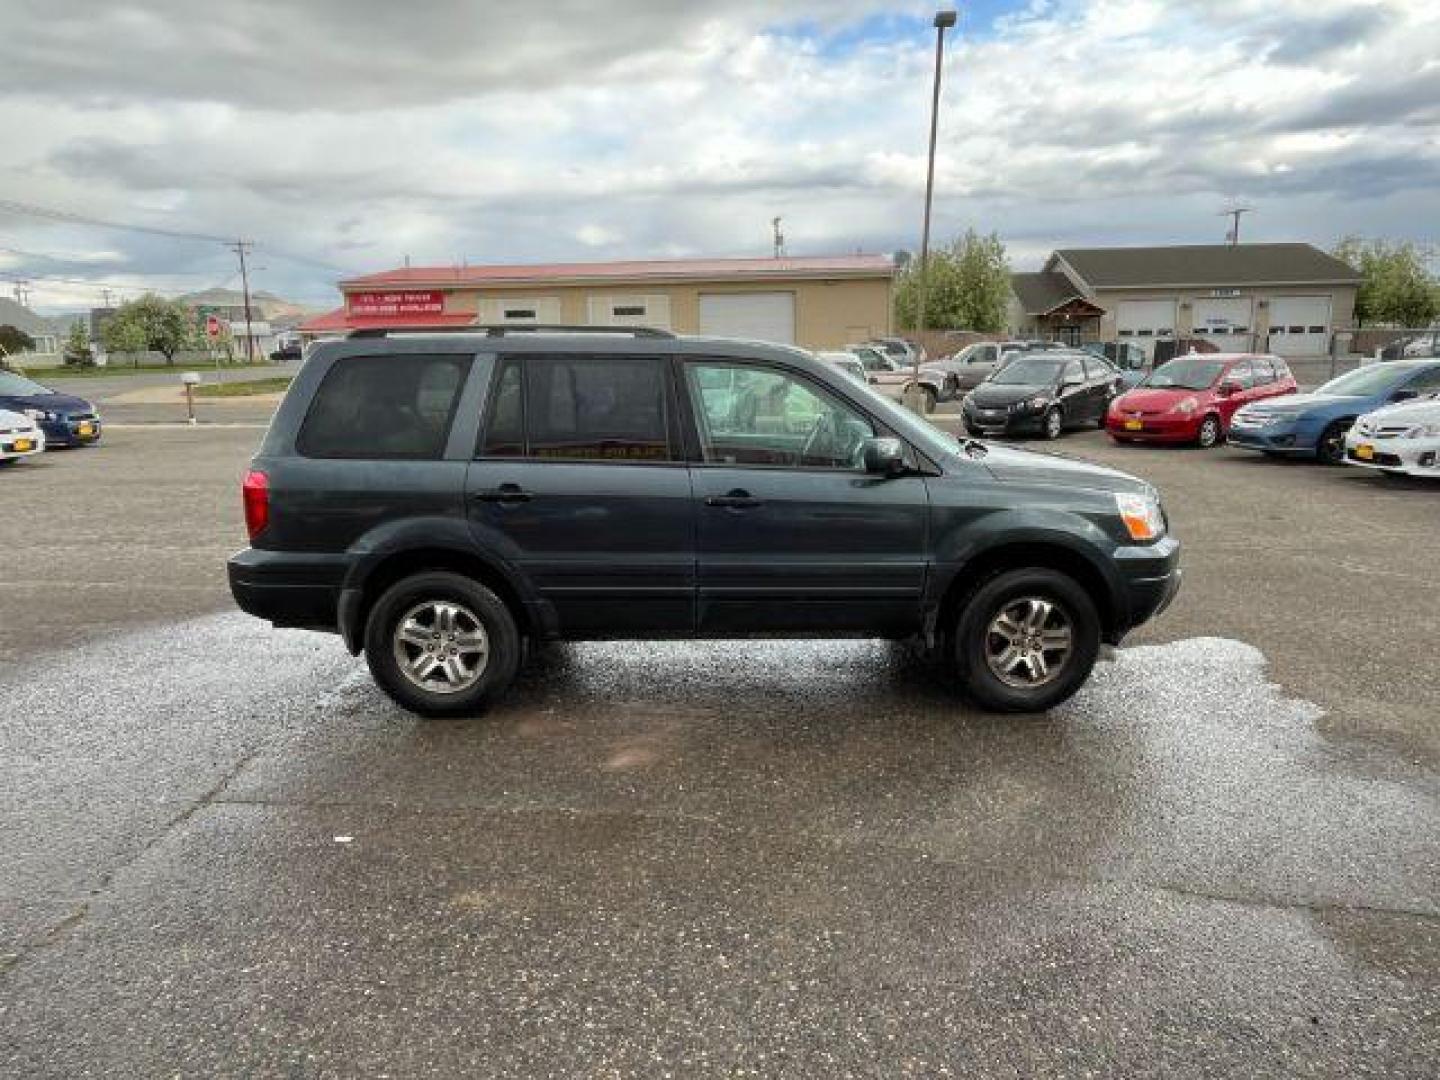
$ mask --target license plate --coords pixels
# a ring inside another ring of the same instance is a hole
[[[86,422],[79,424],[77,428],[77,434],[81,436],[88,436],[94,434],[94,429],[93,424]]]
[[[1365,460],[1373,460],[1375,452],[1374,447],[1369,444],[1358,444],[1355,449],[1355,454],[1358,459]]]
[[[26,452],[33,449],[34,445],[33,441],[26,439],[17,439],[13,444],[13,450],[16,452]]]
[[[1125,430],[1138,431],[1143,429],[1143,422],[1136,419],[1126,420],[1124,424]]]

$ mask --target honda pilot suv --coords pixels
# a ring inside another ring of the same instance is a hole
[[[1085,682],[1101,649],[1164,609],[1180,585],[1179,552],[1154,489],[1136,478],[1088,463],[948,436],[803,350],[631,329],[615,332],[481,327],[462,333],[362,331],[315,347],[281,405],[242,484],[250,546],[229,560],[230,589],[241,608],[274,624],[338,632],[352,653],[364,652],[375,681],[400,705],[424,715],[471,714],[496,700],[516,673],[527,639],[819,637],[920,638],[947,657],[960,685],[977,704],[1001,711],[1039,711],[1067,699]]]

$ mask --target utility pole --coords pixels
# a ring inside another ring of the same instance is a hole
[[[1227,235],[1227,239],[1231,246],[1238,246],[1240,237],[1241,218],[1245,214],[1254,212],[1254,208],[1246,207],[1236,207],[1221,212],[1220,216],[1232,218],[1232,226]]]
[[[254,364],[254,345],[251,324],[251,307],[246,258],[247,252],[253,248],[253,242],[238,239],[230,248],[238,255],[242,286],[247,364]]]
[[[917,334],[923,334],[925,327],[928,257],[937,134],[945,31],[957,24],[957,13],[952,10],[941,10],[934,15],[933,24],[937,31],[925,199],[917,289],[917,311],[916,328]],[[920,351],[917,347],[915,352],[914,373],[917,380],[919,373]]]
[[[780,227],[782,218],[778,216],[772,219],[774,256],[777,260],[783,257],[784,243],[784,238]]]
[[[102,304],[105,309],[109,309],[111,306],[112,290],[108,287],[102,287]]]
[[[24,279],[15,281],[13,289],[14,296],[17,302],[22,306],[28,306],[30,291],[30,282]]]

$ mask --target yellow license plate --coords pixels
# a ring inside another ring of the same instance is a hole
[[[1368,444],[1358,444],[1355,449],[1355,454],[1358,459],[1365,460],[1373,460],[1375,452],[1374,447]]]
[[[13,447],[15,452],[26,452],[31,450],[35,445],[32,440],[26,439],[18,439],[14,442]]]
[[[77,433],[81,436],[88,436],[94,434],[94,426],[90,423],[80,423],[77,428]]]
[[[1125,422],[1124,427],[1126,430],[1137,431],[1143,429],[1143,424],[1141,420],[1132,419]]]

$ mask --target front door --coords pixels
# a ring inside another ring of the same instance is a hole
[[[863,443],[878,429],[865,411],[803,374],[743,361],[701,360],[684,363],[684,389],[693,419],[696,444],[692,473],[697,516],[699,630],[705,635],[764,633],[905,635],[919,630],[926,566],[927,491],[922,476],[883,479],[863,471]]]
[[[499,551],[520,570],[555,611],[564,637],[690,634],[694,628],[694,516],[689,471],[680,454],[669,361],[662,357],[601,355],[530,355],[501,358],[491,385],[479,454],[467,473],[467,501],[471,523],[483,548]]]

